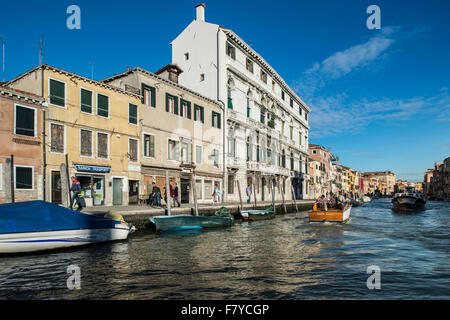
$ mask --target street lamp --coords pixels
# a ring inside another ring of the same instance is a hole
[[[0,36],[0,40],[2,43],[3,51],[2,49],[3,53],[3,57],[2,59],[3,65],[3,82],[5,82],[5,43],[4,39]]]

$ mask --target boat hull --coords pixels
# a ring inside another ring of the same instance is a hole
[[[33,252],[57,249],[81,246],[95,243],[120,240],[125,240],[131,231],[129,227],[123,225],[119,225],[114,228],[102,229],[89,229],[69,230],[47,231],[19,233],[12,233],[0,234],[0,253],[4,254]]]
[[[200,229],[207,228],[216,228],[220,227],[231,226],[233,222],[233,219],[229,217],[211,216],[202,216],[180,215],[176,215],[174,216],[155,216],[149,219],[155,226],[157,231],[178,230]]]
[[[309,221],[312,222],[335,222],[342,223],[347,221],[350,217],[351,210],[352,206],[348,206],[343,210],[334,209],[330,209],[326,211],[318,210],[309,212]]]
[[[275,212],[273,211],[259,210],[244,210],[246,211],[241,211],[241,216],[243,217],[244,221],[254,221],[272,219],[275,217]]]
[[[418,198],[410,196],[403,196],[401,197],[397,197],[392,200],[393,205],[393,209],[397,211],[420,211],[425,210],[425,205],[426,201],[420,198]]]

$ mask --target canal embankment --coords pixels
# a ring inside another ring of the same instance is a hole
[[[163,215],[167,215],[167,208],[153,207],[146,205],[129,205],[127,206],[106,206],[90,207],[83,209],[83,212],[90,214],[102,216],[111,210],[113,210],[121,214],[126,222],[131,223],[139,230],[147,227],[150,218],[154,216]],[[207,216],[214,215],[216,211],[223,207],[227,207],[236,219],[240,219],[239,210],[245,210],[264,209],[273,204],[270,202],[262,202],[255,205],[254,203],[248,204],[246,203],[241,207],[239,203],[212,204],[198,204],[198,214],[202,216]],[[276,212],[279,215],[288,213],[303,212],[311,209],[314,200],[297,200],[296,203],[290,202],[284,204],[280,201],[275,202]],[[189,214],[194,215],[195,213],[193,204],[182,204],[181,207],[171,207],[171,215]]]

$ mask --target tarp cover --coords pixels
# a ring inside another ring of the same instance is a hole
[[[110,219],[89,215],[59,206],[55,204],[42,201],[31,201],[25,202],[6,204],[0,205],[0,233],[8,233],[31,232],[61,230],[88,229],[114,228],[115,225],[121,223]]]

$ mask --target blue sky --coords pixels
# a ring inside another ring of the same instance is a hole
[[[233,30],[265,58],[312,109],[311,119],[310,142],[331,147],[332,152],[339,156],[341,163],[361,171],[393,170],[399,178],[422,181],[424,171],[450,155],[450,1],[381,1],[377,0],[315,1],[218,1],[206,1],[206,20]],[[140,66],[153,72],[171,61],[171,42],[195,17],[195,6],[200,1],[86,1],[82,0],[62,1],[31,1],[18,0],[2,2],[0,12],[0,35],[6,40],[6,80],[10,79],[39,64],[38,46],[40,37],[44,38],[44,62],[90,77],[91,69],[90,61],[94,61],[94,78],[99,80],[124,71],[128,67]],[[70,30],[66,28],[67,6],[75,4],[81,8],[81,30]],[[381,8],[381,30],[370,30],[366,27],[367,7],[374,4]]]

